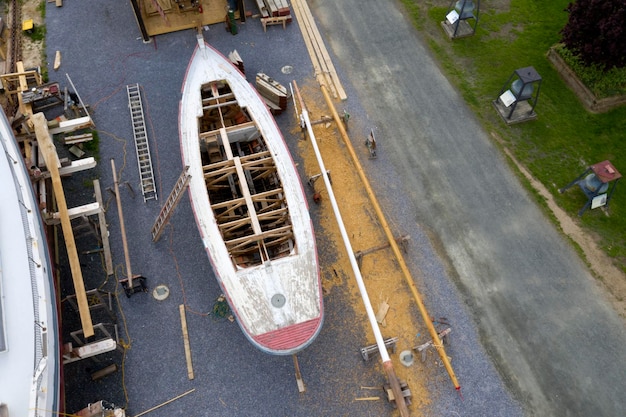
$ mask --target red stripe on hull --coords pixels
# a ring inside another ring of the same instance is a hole
[[[268,350],[275,351],[289,351],[297,349],[301,347],[305,347],[317,333],[321,324],[321,316],[314,319],[266,333],[254,337],[254,341]]]

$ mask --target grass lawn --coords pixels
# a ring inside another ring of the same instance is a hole
[[[512,152],[555,197],[557,203],[574,218],[586,202],[586,197],[578,187],[573,187],[563,194],[558,194],[558,188],[565,186],[593,164],[608,159],[626,177],[626,106],[603,114],[591,114],[586,111],[573,93],[569,90],[546,58],[547,50],[561,39],[559,32],[566,24],[569,15],[564,11],[570,0],[494,0],[481,2],[480,18],[475,35],[451,41],[440,26],[451,3],[447,0],[402,0],[414,23],[421,33],[450,81],[456,86],[487,131],[497,133]],[[542,77],[540,94],[535,112],[539,115],[536,120],[507,127],[491,104],[515,69],[533,66]],[[626,272],[626,179],[622,179],[618,185],[609,206],[608,215],[601,209],[589,210],[580,218],[581,226],[599,237],[601,247],[612,257],[622,270]]]

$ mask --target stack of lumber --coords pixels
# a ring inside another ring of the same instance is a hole
[[[272,113],[276,115],[281,113],[287,106],[287,102],[289,95],[286,88],[279,83],[263,73],[258,73],[256,76],[256,89],[264,100]]]
[[[289,5],[287,0],[256,0],[257,5],[261,14],[261,18],[274,17],[285,16],[289,16],[288,21],[289,23],[291,20],[291,13]]]
[[[263,0],[268,10],[269,10],[270,16],[275,17],[282,16],[286,16],[290,15],[290,8],[288,4],[287,0]]]
[[[235,50],[230,53],[229,53],[228,57],[231,63],[239,69],[241,73],[245,75],[245,71],[244,66],[242,59],[236,50]]]

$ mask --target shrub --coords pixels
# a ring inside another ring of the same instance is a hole
[[[596,64],[599,69],[607,71],[615,67],[626,67],[626,28],[625,24],[626,18],[626,2],[622,0],[578,0],[574,3],[570,3],[566,9],[570,13],[568,22],[561,32],[563,42],[569,50],[578,55],[583,62],[590,66]]]

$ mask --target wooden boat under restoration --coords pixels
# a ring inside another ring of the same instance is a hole
[[[63,415],[63,405],[61,400],[62,382],[60,362],[59,322],[53,270],[49,257],[48,246],[38,204],[24,159],[5,114],[0,109],[0,315],[0,416],[13,416],[36,417]]]
[[[181,149],[184,165],[189,167],[189,193],[198,228],[217,279],[243,332],[253,345],[267,353],[281,355],[294,354],[311,344],[321,329],[323,318],[323,300],[314,233],[303,188],[293,161],[281,133],[261,97],[234,65],[218,52],[206,44],[200,44],[193,53],[184,81],[179,118]]]

